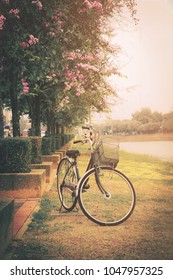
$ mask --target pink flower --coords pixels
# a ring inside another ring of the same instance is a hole
[[[83,1],[84,6],[90,9],[92,8],[92,5],[90,1],[86,0]]]
[[[80,79],[84,79],[84,75],[83,74],[79,74],[78,78]]]
[[[5,22],[6,18],[2,15],[0,15],[0,30],[4,29],[3,28],[3,26]]]
[[[92,7],[98,10],[102,10],[102,4],[100,2],[94,1],[92,5]]]
[[[61,104],[59,104],[61,108],[63,107],[70,102],[69,99],[69,97],[67,96],[59,103]]]
[[[81,95],[79,91],[78,93],[77,91],[76,96],[80,96]]]
[[[46,22],[45,23],[44,21],[43,26],[47,28],[48,27],[50,26],[50,23]]]
[[[34,1],[30,2],[34,5],[36,5],[39,10],[42,10],[43,6],[41,2],[39,1]]]
[[[11,9],[9,12],[9,14],[13,14],[15,17],[19,19],[21,17],[17,14],[19,14],[19,10],[17,9]]]
[[[30,45],[35,44],[39,42],[39,39],[33,36],[34,35],[29,35],[30,38],[28,42]]]
[[[80,63],[79,64],[78,62],[77,67],[80,68],[87,70],[90,70],[95,72],[99,72],[99,69],[92,65]]]
[[[38,0],[37,7],[40,11],[43,7],[42,3],[39,1]]]
[[[29,35],[30,40],[29,38],[28,42],[21,42],[20,45],[25,48],[29,48],[28,47],[39,42],[39,39],[33,36],[34,35]]]
[[[24,80],[26,79],[21,79],[21,80],[23,87],[23,93],[26,94],[30,91],[29,90],[28,83]]]
[[[29,44],[25,42],[21,42],[20,45],[25,48],[28,48],[29,46]]]
[[[91,2],[87,0],[84,0],[83,3],[85,8],[91,9],[94,8],[98,10],[102,10],[102,4],[101,3],[97,1]]]

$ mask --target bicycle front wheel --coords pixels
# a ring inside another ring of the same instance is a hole
[[[57,170],[57,189],[59,196],[60,201],[65,210],[70,211],[72,211],[76,205],[77,201],[76,193],[77,181],[78,183],[77,175],[76,175],[74,167],[68,158],[62,158],[60,162],[59,163]]]
[[[124,174],[117,170],[114,170],[108,167],[98,167],[97,169],[93,168],[88,171],[81,180],[79,186],[79,203],[82,210],[85,215],[92,221],[100,225],[107,226],[115,226],[123,222],[129,218],[133,211],[135,206],[136,197],[134,188],[132,184],[128,178]],[[86,191],[85,186],[86,184],[90,186]]]

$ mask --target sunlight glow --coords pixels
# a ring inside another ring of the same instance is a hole
[[[138,6],[138,13],[137,15],[140,20],[136,27],[131,20],[127,20],[127,24],[123,26],[115,40],[116,44],[118,42],[122,47],[123,52],[119,58],[119,62],[122,73],[128,76],[127,79],[111,77],[110,82],[111,84],[119,89],[118,93],[122,102],[118,102],[118,105],[112,107],[111,117],[117,119],[131,118],[132,113],[144,107],[150,107],[152,111],[158,111],[163,113],[170,112],[173,108],[173,80],[172,76],[173,70],[173,12],[173,2],[170,0],[137,0]]]

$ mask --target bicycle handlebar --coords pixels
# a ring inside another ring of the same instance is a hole
[[[82,140],[76,140],[72,142],[75,144],[80,143],[84,141]]]
[[[82,126],[82,129],[86,129],[90,131],[90,134],[88,138],[86,134],[85,134],[84,138],[85,136],[85,138],[73,141],[74,144],[80,143],[84,143],[83,144],[87,142],[89,142],[91,152],[93,152],[93,147],[96,142],[97,138],[98,138],[99,134],[92,126],[86,127],[88,126]]]

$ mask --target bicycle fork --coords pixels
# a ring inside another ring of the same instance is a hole
[[[95,177],[97,185],[99,189],[103,195],[105,199],[109,199],[111,198],[111,194],[105,190],[105,189],[101,183],[100,178],[101,173],[101,169],[97,166],[94,166],[95,170]]]

